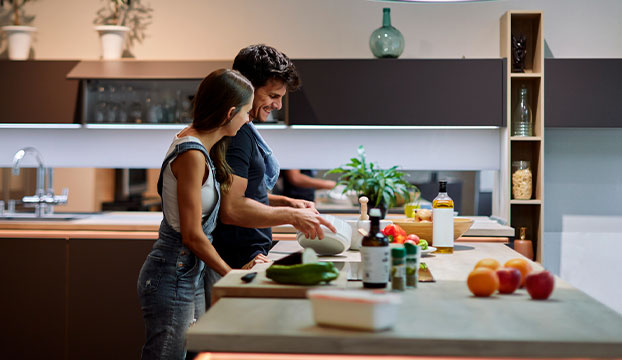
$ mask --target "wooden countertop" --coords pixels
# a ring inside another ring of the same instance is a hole
[[[522,256],[504,245],[493,243],[463,243],[457,245],[453,255],[436,255],[423,258],[438,282],[432,283],[420,283],[418,288],[401,293],[402,300],[396,325],[392,330],[375,333],[316,326],[313,320],[310,301],[303,299],[267,298],[221,298],[187,333],[188,349],[196,351],[232,352],[261,352],[388,355],[514,357],[622,357],[622,316],[557,277],[556,288],[548,301],[533,301],[523,288],[512,295],[498,295],[488,298],[476,298],[470,294],[465,281],[468,273],[479,259],[492,256],[502,263],[509,259]],[[542,269],[538,263],[532,263],[536,269]]]

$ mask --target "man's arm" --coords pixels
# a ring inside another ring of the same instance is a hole
[[[264,228],[286,224],[290,224],[310,238],[316,237],[323,238],[323,232],[320,225],[326,225],[331,231],[336,232],[335,227],[326,220],[320,216],[318,212],[313,208],[300,208],[275,206],[268,206],[252,199],[245,197],[245,193],[248,182],[248,180],[242,177],[234,175],[232,184],[228,192],[223,192],[221,204],[220,216],[222,223],[250,228]]]
[[[300,169],[290,169],[288,170],[284,170],[284,175],[291,184],[297,187],[319,189],[326,189],[330,190],[336,186],[336,182],[331,180],[322,179],[309,176],[301,173]]]

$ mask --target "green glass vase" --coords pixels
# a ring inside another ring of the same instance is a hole
[[[383,26],[377,29],[371,34],[369,44],[370,42],[370,48],[374,56],[378,58],[398,58],[402,53],[405,45],[404,38],[400,31],[391,25],[390,8],[383,8]]]

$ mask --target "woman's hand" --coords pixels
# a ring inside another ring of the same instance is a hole
[[[257,256],[248,263],[243,266],[242,269],[245,270],[251,269],[255,266],[254,265],[261,263],[266,263],[272,261],[268,259],[268,257],[263,254],[258,254]]]

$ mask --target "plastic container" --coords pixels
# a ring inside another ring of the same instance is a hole
[[[398,309],[401,302],[400,296],[396,294],[380,293],[362,290],[330,290],[319,289],[307,291],[307,296],[311,301],[314,320],[319,325],[374,331],[386,330],[392,328],[396,322]]]

